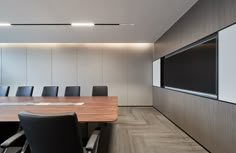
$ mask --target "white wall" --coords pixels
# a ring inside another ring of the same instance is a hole
[[[160,87],[161,85],[161,60],[159,59],[153,62],[153,86],[155,86]]]
[[[1,85],[10,85],[10,96],[14,96],[16,92],[17,87],[21,85],[31,85],[35,86],[33,96],[40,96],[42,91],[43,86],[50,85],[59,85],[59,97],[64,95],[65,86],[73,85],[77,85],[81,86],[81,96],[90,96],[92,92],[92,86],[97,85],[108,85],[109,89],[109,95],[114,95],[119,97],[119,106],[136,105],[152,105],[152,58],[153,44],[50,44],[24,44],[16,45],[9,44],[0,46],[1,50],[0,70]]]
[[[221,100],[229,102],[236,103],[236,67],[235,69],[236,63],[235,59],[236,55],[236,46],[235,42],[236,34],[236,25],[233,25],[219,32],[219,87],[219,100]]]
[[[2,73],[2,84],[11,86],[10,95],[12,95],[16,93],[15,91],[18,85],[25,85],[27,82],[26,67],[27,63],[26,48],[2,48],[2,54],[1,52],[2,58],[2,65],[1,69]]]

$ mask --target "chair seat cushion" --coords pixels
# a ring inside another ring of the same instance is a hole
[[[20,153],[21,151],[21,147],[10,147],[8,148],[6,153]],[[2,149],[0,149],[0,152],[2,152]]]

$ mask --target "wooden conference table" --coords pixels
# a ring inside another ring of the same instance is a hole
[[[18,116],[19,111],[28,111],[34,113],[39,113],[52,114],[70,112],[76,112],[79,122],[111,122],[116,120],[118,115],[118,98],[115,96],[107,97],[0,97],[0,122],[19,121]]]

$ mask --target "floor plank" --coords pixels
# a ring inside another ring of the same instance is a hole
[[[119,116],[117,121],[111,124],[112,128],[111,132],[110,145],[109,143],[108,153],[209,153],[199,145],[187,135],[177,127],[161,114],[152,107],[119,107]]]

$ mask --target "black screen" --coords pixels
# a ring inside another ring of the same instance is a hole
[[[183,89],[188,90],[213,94],[217,94],[217,47],[217,43],[216,38],[207,42],[203,43],[191,48],[184,51],[168,57],[164,59],[162,69],[163,76],[162,83],[165,86]]]

